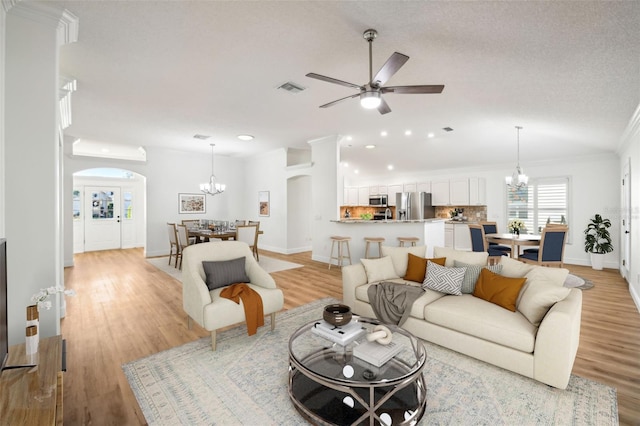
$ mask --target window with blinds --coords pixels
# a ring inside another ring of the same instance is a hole
[[[519,219],[524,223],[526,228],[525,233],[534,234],[540,234],[547,223],[566,223],[569,216],[569,191],[570,181],[568,177],[550,178],[530,179],[527,187],[520,189],[507,188],[507,214],[508,220]]]

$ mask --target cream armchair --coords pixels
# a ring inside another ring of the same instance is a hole
[[[245,257],[245,272],[249,279],[249,287],[260,294],[263,303],[264,315],[271,314],[271,330],[275,329],[275,313],[282,309],[284,301],[283,292],[277,288],[274,279],[263,269],[259,265],[247,244],[239,241],[221,241],[191,245],[184,249],[182,274],[183,286],[183,307],[188,316],[188,325],[191,329],[191,319],[211,333],[212,343],[212,349],[216,351],[216,330],[220,328],[245,321],[245,315],[243,305],[219,296],[224,287],[214,289],[210,291],[206,283],[206,276],[202,261],[222,261]]]

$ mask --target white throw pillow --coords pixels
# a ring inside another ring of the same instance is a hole
[[[406,274],[408,262],[408,254],[410,253],[416,256],[422,257],[426,257],[426,246],[414,246],[404,247],[382,246],[381,251],[381,256],[390,256],[396,273],[398,277],[404,277]]]
[[[458,268],[441,266],[428,260],[427,262],[426,276],[423,286],[424,289],[430,289],[442,293],[456,295],[462,295],[461,290],[466,270],[465,266]]]
[[[453,267],[456,260],[467,264],[483,266],[487,265],[488,253],[486,252],[478,252],[462,251],[447,247],[434,247],[434,258],[446,257],[446,261],[445,266],[449,267]]]
[[[554,280],[546,277],[544,273],[535,270],[526,275],[527,280],[521,291],[519,298],[516,305],[517,310],[521,313],[535,326],[539,326],[544,317],[552,306],[556,303],[566,298],[572,290],[562,286],[558,286]]]
[[[525,275],[536,267],[535,265],[528,264],[506,256],[501,256],[499,264],[503,265],[501,274],[507,277],[516,278],[520,278],[525,276]]]
[[[392,260],[390,256],[386,256],[378,259],[360,259],[365,269],[367,277],[367,282],[370,283],[378,282],[386,280],[396,279],[400,277],[396,273]]]

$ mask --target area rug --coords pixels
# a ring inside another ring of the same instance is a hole
[[[277,272],[285,270],[303,267],[304,265],[277,259],[261,255],[259,262],[260,266],[269,273]],[[173,257],[172,259],[172,264],[168,265],[168,256],[162,257],[147,258],[146,261],[164,272],[181,281],[181,270],[172,266],[176,263]]]
[[[593,288],[595,284],[589,280],[583,278],[572,274],[569,274],[566,279],[564,283],[564,287],[577,288],[583,290],[587,290]]]
[[[218,333],[216,353],[211,350],[210,338],[205,338],[125,364],[123,370],[149,425],[301,425],[306,423],[293,406],[288,396],[288,339],[299,326],[321,317],[323,305],[337,302],[332,299],[323,299],[276,315],[276,330],[270,331],[269,318],[255,336],[247,336],[246,327],[240,326]],[[572,375],[567,390],[560,390],[432,344],[425,342],[428,358],[424,373],[427,384],[427,410],[419,425],[463,424],[468,425],[613,425],[618,424],[616,392],[614,388],[586,379]]]

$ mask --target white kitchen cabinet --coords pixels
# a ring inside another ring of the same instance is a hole
[[[466,224],[454,224],[454,248],[457,250],[462,250],[471,251],[471,242],[469,226]]]
[[[449,247],[452,248],[454,247],[454,225],[446,222],[445,227],[445,247]]]
[[[358,204],[358,187],[345,187],[343,196],[344,200],[344,205],[347,206],[357,206]]]
[[[387,186],[385,185],[376,185],[374,186],[370,186],[369,189],[369,194],[372,195],[376,195],[387,194]]]
[[[449,201],[451,205],[458,206],[464,206],[469,205],[470,198],[469,197],[469,178],[457,178],[449,180],[450,186],[450,192]]]
[[[443,180],[439,181],[431,181],[432,204],[435,206],[445,206],[450,205],[449,180]]]
[[[358,205],[361,206],[368,206],[369,204],[369,188],[368,186],[366,187],[359,187],[358,190]]]
[[[398,184],[399,185],[388,185],[388,205],[391,206],[395,206],[396,204],[396,194],[399,193],[403,192],[403,186]]]
[[[431,182],[419,182],[421,183],[417,183],[417,192],[422,192],[431,193]]]
[[[486,178],[469,178],[469,205],[486,205]]]
[[[403,192],[416,192],[417,188],[417,187],[416,183],[405,183],[403,186]]]

